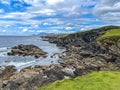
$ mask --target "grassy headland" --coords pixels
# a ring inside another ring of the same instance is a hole
[[[111,40],[114,45],[120,38],[120,28],[118,29],[113,29],[109,31],[108,31],[98,39],[102,40],[100,41],[106,41],[104,42],[108,41],[106,42],[111,42]]]
[[[102,37],[102,38],[115,37],[120,37],[120,29],[113,29],[111,30],[106,32]]]

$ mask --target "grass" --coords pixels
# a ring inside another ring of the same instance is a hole
[[[98,38],[98,40],[100,40],[104,46],[104,43],[106,43],[110,45],[116,45],[118,41],[120,38],[120,28],[118,29],[113,29],[106,32],[105,34]]]
[[[109,31],[107,31],[102,37],[101,35],[101,39],[103,39],[111,37],[120,37],[120,29],[113,29]]]
[[[67,79],[59,81],[57,81],[53,83],[42,87],[37,90],[120,90],[120,72],[113,72],[105,71],[101,71],[99,72],[94,72],[90,74],[84,76],[80,76],[74,79]]]

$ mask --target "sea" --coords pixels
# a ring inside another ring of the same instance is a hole
[[[41,37],[37,36],[0,36],[0,68],[5,68],[7,66],[13,65],[19,70],[23,69],[24,68],[29,66],[33,66],[34,67],[35,65],[46,66],[44,65],[58,64],[59,56],[61,53],[65,51],[65,49],[60,47],[57,47],[56,44],[49,43],[48,41],[43,41]],[[11,51],[11,47],[12,47],[20,44],[25,44],[23,45],[31,44],[35,45],[39,47],[44,51],[48,53],[46,58],[41,57],[36,59],[36,58],[33,57],[35,56],[24,56],[26,57],[15,55],[17,56],[9,56],[8,57],[7,52],[10,52]]]

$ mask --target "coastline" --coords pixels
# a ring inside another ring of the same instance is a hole
[[[114,47],[109,46],[109,48],[107,48],[103,45],[101,44],[101,40],[97,39],[104,34],[108,31],[115,28],[119,28],[118,27],[114,27],[110,26],[112,27],[102,27],[102,28],[80,33],[71,34],[67,36],[64,37],[60,36],[62,37],[55,36],[57,37],[48,36],[43,38],[51,43],[54,43],[58,45],[56,46],[61,46],[67,49],[65,50],[66,55],[61,55],[59,60],[59,64],[54,64],[47,66],[42,66],[28,67],[23,69],[18,73],[11,76],[10,76],[8,81],[4,81],[3,84],[3,90],[6,88],[10,88],[10,90],[14,90],[13,88],[17,89],[18,90],[24,89],[27,90],[35,90],[39,87],[46,85],[55,81],[60,80],[67,78],[76,78],[74,77],[85,75],[94,71],[118,71],[120,70],[119,63],[120,56],[118,51],[118,53],[113,53],[115,52],[108,49],[120,49],[113,45]],[[12,67],[11,72],[14,73],[14,68],[13,69]]]
[[[61,78],[58,77],[60,76],[56,74],[55,74],[53,78],[50,77],[46,79],[45,76],[46,78],[46,72],[49,75],[47,72],[49,72],[50,70],[51,74],[55,72],[59,73],[57,70],[54,70],[54,68],[59,67],[58,69],[60,69],[60,74],[61,73],[63,73],[60,66],[59,66],[57,62],[55,64],[54,59],[58,59],[57,58],[58,55],[58,57],[61,56],[60,51],[59,53],[55,53],[55,50],[53,54],[52,52],[49,56],[49,57],[54,60],[51,60],[51,61],[48,60],[46,61],[47,58],[45,59],[46,65],[39,65],[39,63],[35,65],[32,65],[35,63],[31,63],[31,65],[29,66],[25,66],[23,69],[22,65],[20,69],[19,69],[12,65],[5,66],[5,67],[0,69],[0,86],[1,90],[6,90],[8,88],[11,90],[17,90],[15,89],[19,90],[24,89],[28,90],[32,90],[37,88],[42,85],[44,85],[48,82],[46,82],[47,79],[49,83],[57,80],[61,79]],[[38,81],[39,83],[33,86],[32,85],[32,84],[37,83]],[[46,64],[48,63],[48,61],[50,62],[50,64]],[[43,58],[41,57],[39,58],[37,59],[39,59]],[[42,80],[40,83],[39,81],[42,79]],[[23,56],[19,56],[19,57],[23,57],[24,58]],[[62,76],[62,80],[64,77]],[[11,48],[10,52],[12,50]],[[54,46],[54,48],[53,51],[55,48]],[[62,52],[65,50],[61,51]],[[36,63],[38,62],[37,60]],[[33,80],[34,82],[31,81]],[[28,88],[29,87],[31,88]]]

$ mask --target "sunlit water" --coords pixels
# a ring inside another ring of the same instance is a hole
[[[1,68],[11,65],[17,66],[15,67],[20,70],[21,69],[28,66],[41,65],[49,65],[54,63],[58,63],[58,60],[59,58],[57,54],[55,55],[53,54],[57,53],[61,53],[65,50],[63,49],[58,47],[54,44],[52,44],[47,41],[41,41],[43,40],[39,37],[12,37],[10,36],[8,37],[9,36],[5,37],[3,35],[3,38],[1,35],[0,40],[0,66]],[[41,58],[36,59],[32,56],[28,56],[24,57],[20,56],[8,56],[7,53],[8,52],[10,51],[10,48],[16,45],[20,45],[18,44],[32,44],[36,45],[48,53],[46,58],[39,57]],[[50,57],[53,55],[54,55],[54,57]]]

